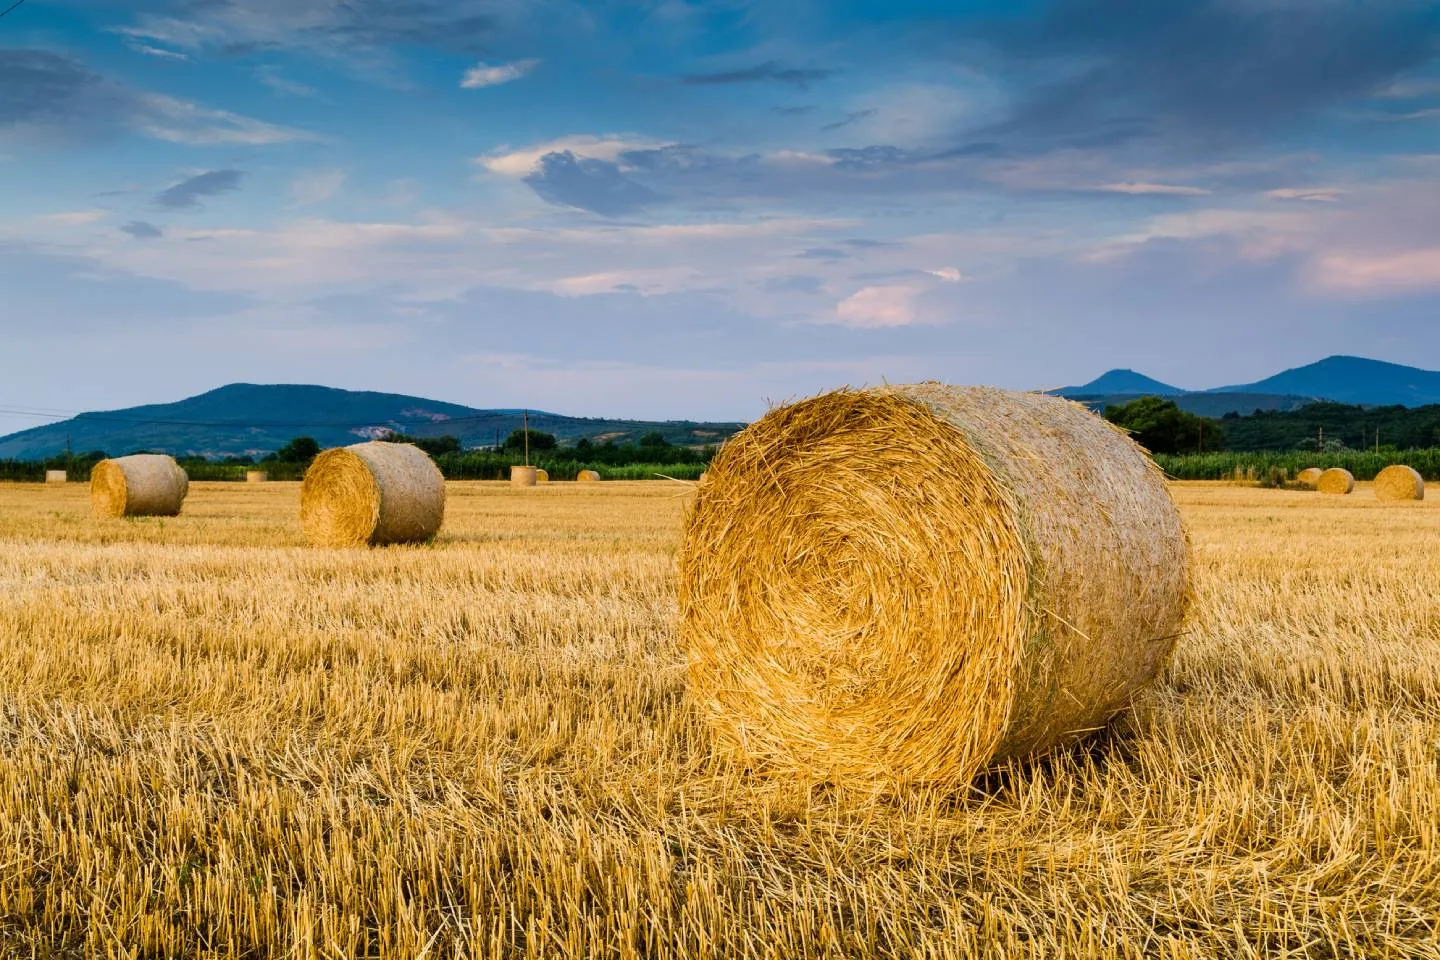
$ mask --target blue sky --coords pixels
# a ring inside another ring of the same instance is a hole
[[[838,386],[927,379],[1028,388],[1060,386],[1124,365],[1185,387],[1244,382],[1337,352],[1440,368],[1440,10],[1434,3],[1315,0],[1064,0],[1012,3],[617,0],[172,0],[27,0],[0,24],[0,407],[63,412],[172,400],[230,382],[308,382],[593,416],[754,418],[773,402]],[[9,414],[0,433],[42,421]]]

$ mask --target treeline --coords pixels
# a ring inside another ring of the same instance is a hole
[[[1401,449],[1418,449],[1440,447],[1440,404],[1409,408],[1399,405],[1369,408],[1321,401],[1292,411],[1257,411],[1245,416],[1228,414],[1220,422],[1226,437],[1226,449],[1238,451],[1289,450],[1304,448],[1316,451],[1322,437],[1326,450],[1346,449],[1373,450],[1378,440],[1380,446]]]
[[[1426,481],[1440,481],[1440,447],[1404,450],[1382,448],[1379,452],[1358,450],[1332,451],[1320,454],[1302,451],[1258,452],[1232,451],[1203,454],[1155,454],[1154,459],[1167,475],[1179,480],[1230,480],[1238,476],[1250,479],[1264,479],[1273,470],[1285,471],[1292,478],[1301,470],[1310,467],[1341,467],[1350,471],[1357,480],[1372,480],[1382,469],[1393,464],[1405,464],[1419,471]]]

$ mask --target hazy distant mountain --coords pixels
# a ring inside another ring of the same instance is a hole
[[[1420,406],[1440,402],[1440,373],[1403,365],[1357,357],[1336,355],[1305,366],[1290,369],[1251,384],[1216,388],[1210,392],[1245,392],[1303,394],[1342,403],[1373,406],[1390,405]]]
[[[1135,395],[1172,396],[1189,392],[1164,383],[1129,369],[1112,369],[1084,385],[1063,387],[1051,392],[1068,397],[1076,396]]]
[[[307,385],[232,384],[178,402],[83,414],[72,419],[0,437],[0,458],[35,459],[64,452],[67,446],[77,454],[100,449],[113,456],[144,449],[180,455],[228,456],[259,455],[274,451],[296,436],[312,436],[324,447],[353,444],[392,430],[419,436],[457,435],[466,446],[491,445],[522,425],[522,410],[486,410],[410,396]],[[744,426],[740,423],[614,420],[570,417],[542,411],[529,411],[530,428],[554,434],[563,443],[585,437],[596,440],[634,441],[647,432],[658,431],[671,443],[694,445],[720,442]]]

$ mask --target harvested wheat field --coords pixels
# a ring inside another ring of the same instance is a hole
[[[963,788],[869,796],[802,782],[753,779],[718,759],[686,692],[686,655],[676,642],[676,558],[682,510],[693,484],[612,482],[514,490],[507,482],[448,484],[444,527],[432,543],[361,550],[312,550],[299,527],[297,483],[194,483],[180,517],[95,520],[83,486],[0,485],[0,955],[33,957],[699,957],[1155,957],[1440,957],[1440,503],[1349,498],[1201,483],[1172,488],[1193,541],[1194,621],[1158,682],[1115,728],[1038,762],[1014,763]]]

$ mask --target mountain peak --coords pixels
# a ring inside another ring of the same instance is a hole
[[[1114,368],[1084,385],[1063,387],[1053,392],[1062,396],[1144,394],[1162,396],[1171,396],[1183,394],[1185,390],[1162,382],[1128,368]]]

